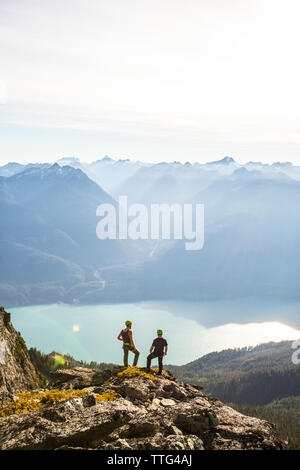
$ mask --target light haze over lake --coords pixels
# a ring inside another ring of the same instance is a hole
[[[13,324],[22,334],[28,347],[35,347],[45,353],[49,353],[54,350],[61,353],[69,353],[78,360],[122,363],[122,343],[116,339],[127,318],[132,320],[135,344],[141,353],[139,365],[144,365],[150,346],[158,328],[162,328],[169,345],[169,352],[164,362],[181,365],[194,360],[207,353],[224,349],[258,344],[263,342],[300,339],[300,302],[281,302],[265,299],[236,299],[238,300],[195,302],[147,302],[120,304],[80,305],[52,304],[10,308]]]

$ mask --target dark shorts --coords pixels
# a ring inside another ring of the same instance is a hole
[[[126,350],[133,352],[137,351],[131,346],[123,344],[123,349]]]
[[[162,351],[162,353],[160,352],[153,352],[150,354],[152,358],[157,358],[155,357],[162,358],[163,358],[164,354]]]

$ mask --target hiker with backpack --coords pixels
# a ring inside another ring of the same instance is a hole
[[[168,354],[167,353],[168,349],[168,345],[167,341],[163,337],[163,331],[160,329],[158,329],[157,332],[158,337],[154,339],[150,349],[150,353],[147,358],[147,370],[150,371],[151,364],[151,360],[156,357],[158,358],[158,362],[159,366],[158,375],[162,375],[163,363],[163,356]]]
[[[132,326],[132,322],[128,319],[125,323],[126,327],[120,332],[117,338],[118,340],[123,341],[124,359],[124,367],[128,368],[128,357],[129,351],[133,352],[134,353],[134,357],[133,366],[136,366],[138,362],[139,356],[139,352],[136,347],[134,343],[132,329],[131,331]]]

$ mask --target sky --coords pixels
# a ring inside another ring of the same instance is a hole
[[[240,163],[250,161],[291,161],[300,165],[300,63],[299,58],[300,30],[299,26],[300,4],[297,0],[17,0],[0,0],[0,165],[10,161],[26,162],[54,161],[62,157],[75,156],[86,162],[107,156],[153,162],[162,161],[203,162],[231,156]]]

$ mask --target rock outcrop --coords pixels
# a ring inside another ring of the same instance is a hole
[[[60,390],[54,391],[41,390],[33,395],[32,401],[38,409],[19,414],[15,414],[0,418],[0,449],[122,449],[126,450],[147,449],[201,450],[206,449],[260,449],[273,450],[285,448],[283,442],[275,436],[273,425],[265,421],[242,415],[213,397],[204,395],[200,387],[178,382],[172,375],[166,372],[160,376],[142,369],[131,367],[96,373],[90,369],[78,367],[70,370],[59,370],[53,374],[49,387],[55,387]],[[18,401],[23,398],[19,395],[12,404],[17,410]],[[9,402],[6,406],[7,415],[11,409]],[[26,400],[30,400],[30,394],[24,394]]]
[[[0,403],[4,402],[12,399],[15,393],[23,391],[37,389],[41,384],[41,380],[30,360],[26,345],[20,333],[15,330],[11,322],[10,314],[3,309],[0,305]]]

